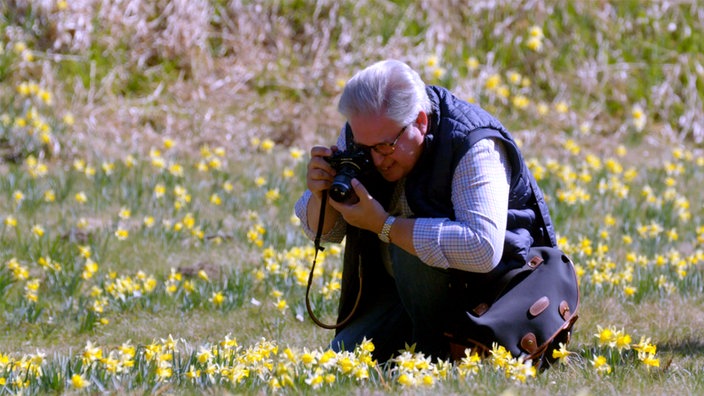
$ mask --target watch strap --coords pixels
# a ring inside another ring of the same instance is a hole
[[[378,235],[379,239],[383,242],[386,243],[390,243],[390,233],[392,225],[395,221],[396,217],[389,215],[386,219],[382,228]]]

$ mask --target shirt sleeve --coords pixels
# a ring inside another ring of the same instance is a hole
[[[314,240],[317,230],[312,230],[308,224],[307,220],[308,216],[308,203],[312,196],[312,192],[307,188],[295,204],[294,209],[296,216],[301,220],[301,227],[304,233],[309,239]],[[340,243],[344,238],[346,234],[346,223],[340,216],[331,230],[327,233],[321,236],[321,241],[335,243]],[[341,133],[338,137],[336,145],[341,150],[345,150],[344,127]]]
[[[419,258],[428,265],[445,269],[450,268],[473,272],[488,272],[498,264],[502,257],[506,226],[511,173],[511,167],[503,144],[498,140],[491,138],[479,140],[464,156],[456,167],[452,182],[452,193],[451,197],[455,213],[455,221],[445,218],[418,218],[415,223],[413,234],[413,242]]]

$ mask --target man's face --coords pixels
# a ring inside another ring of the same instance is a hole
[[[418,160],[422,152],[424,137],[427,127],[427,116],[422,111],[414,123],[406,125],[400,125],[390,119],[380,116],[359,116],[351,117],[348,121],[352,130],[355,143],[369,148],[370,154],[375,166],[385,180],[393,182],[399,180],[410,173]]]

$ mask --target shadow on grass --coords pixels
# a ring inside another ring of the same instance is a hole
[[[688,338],[686,339],[665,343],[663,344],[658,344],[658,352],[669,352],[674,354],[687,355],[697,354],[700,355],[704,355],[704,339],[696,338]]]

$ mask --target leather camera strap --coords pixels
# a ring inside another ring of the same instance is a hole
[[[325,212],[325,208],[327,200],[327,191],[323,191],[321,202],[318,226],[314,241],[315,251],[314,257],[307,284],[305,299],[307,312],[314,323],[320,327],[327,329],[337,329],[346,325],[355,313],[362,295],[362,272],[361,257],[359,257],[358,267],[359,281],[359,289],[353,308],[345,319],[333,325],[327,324],[319,320],[313,312],[310,303],[309,294],[312,283],[318,252],[325,250],[320,244],[324,222]]]

